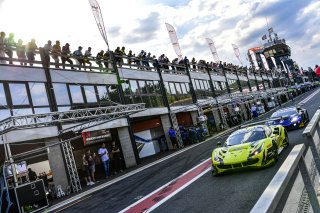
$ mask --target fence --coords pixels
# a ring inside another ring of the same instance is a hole
[[[303,133],[305,137],[304,144],[296,145],[292,150],[285,161],[280,168],[251,211],[252,213],[273,212],[280,211],[279,208],[280,204],[283,205],[281,211],[286,212],[309,212],[310,204],[312,208],[313,212],[320,212],[320,208],[316,192],[318,185],[320,167],[319,148],[320,143],[319,130],[320,108],[315,114],[306,128]],[[282,203],[285,196],[290,191],[285,204]],[[292,187],[289,183],[294,178]],[[299,175],[295,176],[297,170]]]

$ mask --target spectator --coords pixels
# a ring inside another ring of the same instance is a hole
[[[120,68],[122,66],[123,62],[124,62],[123,57],[126,56],[125,47],[123,46],[120,51],[121,55],[120,62]]]
[[[77,48],[79,49],[73,52],[73,57],[74,55],[79,64],[79,70],[81,70],[81,66],[84,66],[85,65],[82,51],[82,47],[80,46]]]
[[[46,61],[45,65],[46,64],[48,64],[50,67],[49,63],[50,65],[50,54],[52,50],[53,46],[52,48],[52,44],[51,40],[48,40],[47,44],[45,44],[43,48],[44,52],[44,58]]]
[[[121,47],[117,47],[114,52],[115,56],[115,60],[119,67],[121,67],[121,63],[122,57],[121,59],[122,55],[122,52],[120,48]]]
[[[64,70],[65,68],[65,64],[66,60],[71,66],[71,69],[74,69],[73,65],[73,61],[70,58],[70,56],[71,52],[69,47],[70,47],[69,43],[66,43],[65,46],[62,47],[61,56],[62,63],[63,67]]]
[[[131,67],[131,63],[132,65],[133,59],[132,61],[133,55],[132,50],[129,50],[129,52],[127,56],[128,56],[128,62],[130,69]]]
[[[3,58],[5,57],[5,50],[6,46],[5,41],[5,34],[6,33],[2,32],[0,34],[0,63],[6,64],[6,62]]]
[[[104,60],[104,64],[107,71],[108,71],[109,67],[110,54],[109,51],[106,51],[104,54],[103,58]]]
[[[23,45],[23,43],[22,39],[19,39],[17,44],[16,47],[16,53],[21,65],[27,65],[26,61],[25,63],[26,57],[26,47],[27,46]]]
[[[176,132],[173,127],[171,127],[168,132],[169,136],[173,146],[173,150],[176,150],[177,149],[177,145]]]
[[[38,179],[36,172],[35,172],[30,168],[28,168],[28,171],[29,181],[34,181]]]
[[[95,159],[95,152],[92,156],[90,150],[87,150],[85,155],[85,159],[88,163],[89,172],[91,177],[92,182],[95,182],[95,162],[94,157]]]
[[[101,61],[103,60],[104,51],[102,49],[96,56],[96,62],[100,69],[100,72],[103,68],[103,66]]]
[[[13,54],[13,48],[16,47],[16,42],[14,40],[14,34],[12,33],[10,33],[8,38],[6,40],[6,54],[8,55],[9,59],[9,64],[13,64],[12,60]]]
[[[98,153],[100,157],[103,168],[105,173],[105,177],[108,178],[110,176],[109,165],[109,154],[107,149],[106,148],[104,142],[101,147],[98,151]]]
[[[30,39],[32,40],[28,43],[27,47],[27,51],[26,53],[30,66],[33,66],[33,63],[35,60],[36,51],[38,48],[35,42],[35,39]]]
[[[314,68],[315,73],[319,78],[320,76],[320,67],[317,65],[315,65],[315,70]]]
[[[62,49],[61,51],[60,41],[57,40],[55,44],[55,46],[54,44],[51,52],[52,54],[52,58],[54,59],[55,63],[55,68],[59,68],[59,58],[61,55]]]
[[[252,117],[255,119],[258,117],[258,113],[257,108],[255,104],[253,104],[251,108]]]
[[[86,161],[86,156],[87,155],[83,154],[82,159],[82,168],[83,170],[86,183],[87,187],[88,185],[92,185],[95,183],[91,181],[91,177],[89,168],[89,164],[87,160]]]
[[[87,62],[88,65],[89,63],[90,69],[91,72],[92,70],[91,68],[92,64],[89,59],[89,57],[91,57],[92,56],[91,51],[91,47],[87,47],[89,48],[85,51],[84,58],[84,66]],[[86,70],[86,67],[83,68]]]
[[[111,150],[113,155],[114,167],[114,172],[116,175],[119,171],[122,172],[121,160],[122,160],[121,156],[121,152],[118,146],[116,146],[116,144],[113,140],[112,145],[112,150]]]

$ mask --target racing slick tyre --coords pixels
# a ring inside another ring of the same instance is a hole
[[[215,167],[213,167],[212,174],[213,177],[215,177],[219,175],[220,174]]]

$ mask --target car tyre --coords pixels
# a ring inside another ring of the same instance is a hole
[[[278,153],[278,149],[276,144],[274,142],[273,147],[273,155],[274,163],[276,163],[277,162],[279,157]]]

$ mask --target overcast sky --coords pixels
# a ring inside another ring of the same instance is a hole
[[[215,42],[218,54],[221,60],[239,64],[233,52],[231,44],[237,44],[241,52],[243,61],[248,64],[245,55],[248,49],[262,44],[261,37],[268,32],[267,22],[281,38],[285,38],[291,47],[293,60],[306,69],[309,65],[313,68],[315,64],[320,64],[320,0],[314,0],[192,0],[188,1],[176,0],[98,0],[102,13],[111,50],[113,50],[118,46],[125,46],[127,51],[131,49],[135,53],[139,53],[142,49],[157,56],[163,53],[171,60],[176,57],[175,53],[170,42],[165,23],[170,23],[176,30],[183,56],[213,61],[212,56],[204,38],[210,38]],[[20,38],[27,42],[32,38],[36,39],[37,46],[43,46],[49,39],[53,41],[58,40],[64,45],[66,42],[70,43],[72,52],[80,45],[85,49],[90,45],[95,56],[98,51],[107,49],[96,25],[88,0],[0,0],[0,31],[5,31],[7,35],[11,32],[15,33],[16,42]]]

